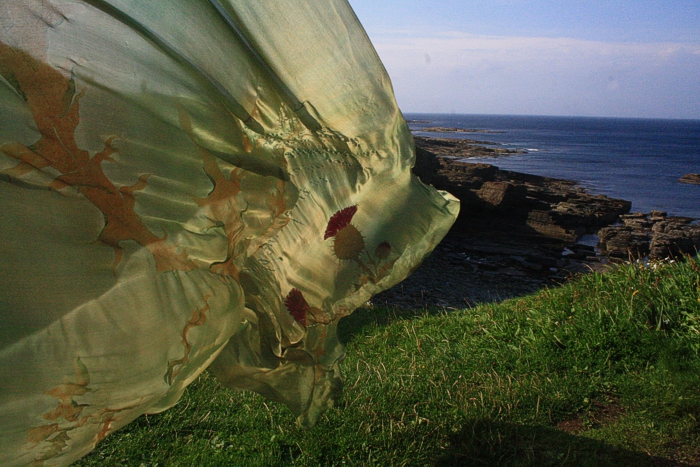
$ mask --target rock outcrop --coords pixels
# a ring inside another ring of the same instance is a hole
[[[668,258],[677,258],[686,254],[695,255],[700,249],[700,225],[694,224],[694,219],[686,217],[667,216],[665,212],[653,211],[647,214],[635,213],[621,216],[621,224],[601,229],[598,234],[600,250],[609,256],[624,259],[632,259],[648,257],[652,260],[658,260]]]
[[[532,236],[564,242],[574,242],[584,234],[593,232],[616,221],[620,215],[629,212],[632,204],[628,201],[610,198],[600,195],[591,195],[579,186],[575,182],[502,170],[490,164],[461,162],[454,157],[438,157],[423,146],[425,138],[417,138],[417,161],[414,171],[423,181],[450,192],[461,200],[463,206],[455,228],[474,235],[499,236]]]
[[[414,140],[417,146],[422,148],[438,156],[445,157],[467,158],[484,157],[493,157],[508,156],[516,154],[524,153],[524,151],[502,148],[500,144],[495,142],[464,139],[459,139],[443,138],[420,136],[414,136]]]
[[[693,184],[700,185],[700,174],[693,173],[689,173],[684,175],[679,179],[679,182],[689,184]]]

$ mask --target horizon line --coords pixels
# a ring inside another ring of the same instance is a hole
[[[547,114],[514,114],[492,113],[480,113],[458,112],[454,111],[446,112],[405,111],[401,110],[404,116],[409,114],[432,115],[443,115],[448,116],[452,115],[475,116],[480,116],[519,117],[533,117],[540,118],[544,117],[555,118],[577,118],[600,119],[623,120],[663,120],[700,122],[700,118],[668,117],[638,117],[616,116],[577,115]]]

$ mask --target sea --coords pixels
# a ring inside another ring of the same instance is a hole
[[[498,144],[505,148],[521,150],[525,153],[498,158],[479,159],[473,158],[465,161],[489,163],[501,169],[576,181],[589,192],[632,201],[632,212],[664,211],[671,215],[700,218],[700,185],[681,184],[678,179],[686,173],[700,173],[700,120],[642,119],[540,116],[432,114],[406,113],[405,117],[415,135],[486,141]],[[426,132],[421,130],[432,127],[457,128],[476,132]]]

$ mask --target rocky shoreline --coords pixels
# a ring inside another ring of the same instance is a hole
[[[504,133],[501,131],[492,130],[476,129],[466,129],[458,128],[442,127],[436,126],[434,127],[426,127],[419,130],[421,132],[426,132],[449,133]]]
[[[458,160],[467,157],[502,157],[509,150],[489,154],[481,144],[496,145],[488,142],[421,137],[415,137],[417,157],[414,173],[424,181],[459,198],[462,204],[460,215],[447,237],[411,276],[397,286],[372,298],[373,305],[407,308],[442,307],[448,309],[462,308],[484,302],[498,301],[531,293],[541,288],[562,283],[574,275],[607,268],[610,262],[639,257],[657,259],[691,253],[700,247],[700,228],[693,219],[668,216],[664,213],[630,214],[631,202],[588,193],[574,182],[502,170],[491,164],[465,162]]]
[[[499,157],[525,153],[524,151],[500,148],[500,144],[495,142],[465,139],[458,139],[442,138],[422,136],[414,136],[416,145],[426,151],[436,156],[443,157],[464,159],[471,158]]]

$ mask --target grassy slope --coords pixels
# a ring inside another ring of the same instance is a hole
[[[254,394],[228,391],[206,372],[188,391],[179,404],[162,415],[143,417],[109,437],[79,465],[479,465],[700,465],[700,260],[683,263],[652,268],[626,265],[611,273],[586,275],[563,287],[547,290],[524,298],[452,313],[399,313],[376,309],[362,309],[340,323],[342,336],[348,344],[348,357],[343,364],[346,382],[344,400],[311,431],[298,430],[289,411]]]

